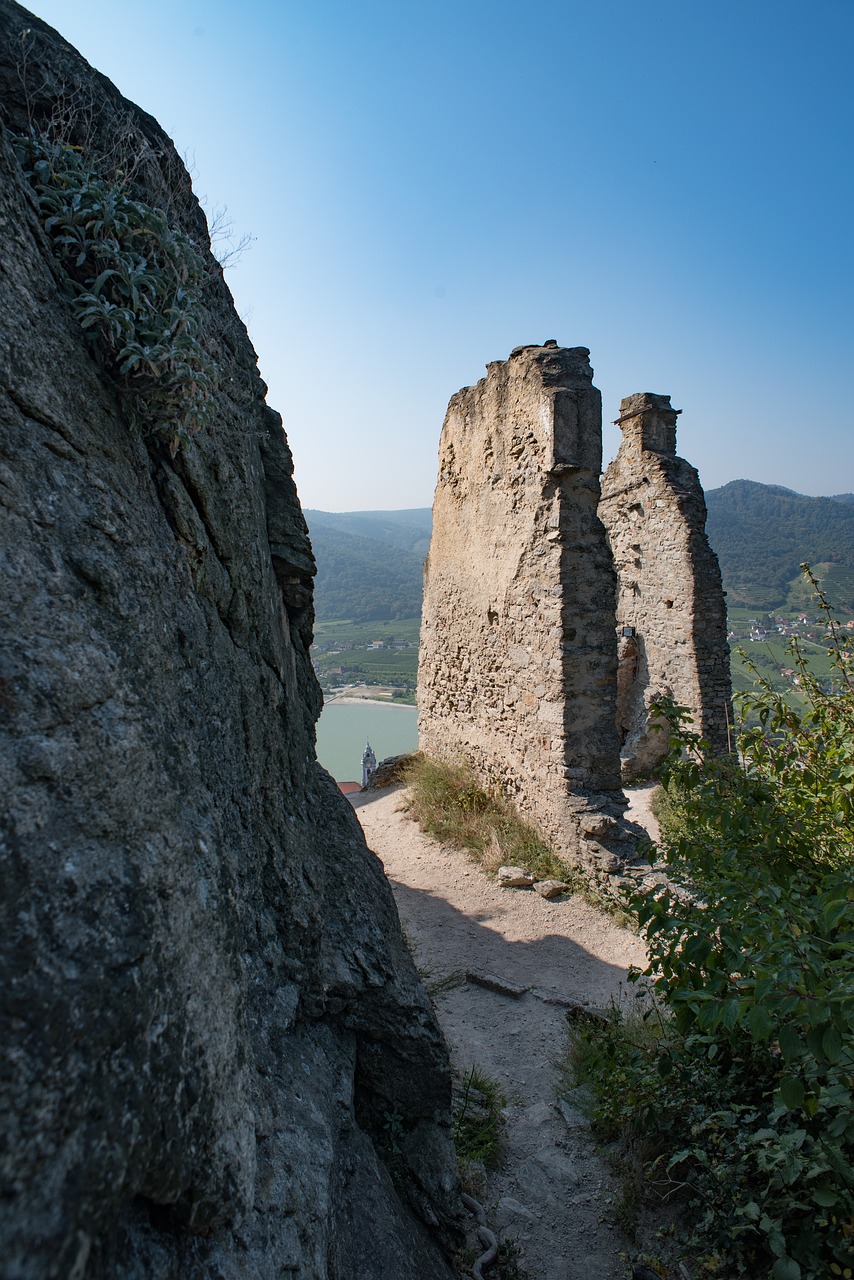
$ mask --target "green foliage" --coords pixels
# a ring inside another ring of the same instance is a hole
[[[813,562],[813,569],[821,587],[823,593],[838,612],[854,613],[854,565],[847,563]],[[811,611],[814,607],[811,585],[800,572],[790,584],[786,608],[791,613],[797,613],[806,610]]]
[[[830,498],[811,498],[783,488],[739,479],[706,494],[708,513],[707,532],[712,545],[719,558],[730,605],[747,604],[758,610],[774,609],[784,605],[801,562],[808,559],[812,564],[854,569],[854,507]],[[838,607],[854,608],[851,579],[831,576],[827,584]]]
[[[432,757],[422,756],[414,760],[407,774],[409,789],[407,801],[408,810],[426,832],[438,839],[465,849],[489,870],[496,870],[501,864],[522,865],[540,879],[555,878],[577,886],[581,883],[579,875],[558,859],[532,826],[520,819],[513,808],[497,791],[484,791],[467,761],[453,764]]]
[[[417,679],[418,645],[420,618],[410,618],[384,622],[323,621],[316,624],[312,656],[321,686],[325,689],[333,689],[345,684],[384,684],[392,686],[394,700],[414,705]],[[372,651],[365,647],[375,640],[382,640],[385,647]],[[343,671],[342,675],[331,674],[339,668]]]
[[[763,868],[750,851],[722,850],[714,871],[703,865],[702,853],[685,861],[704,899],[681,898],[669,890],[638,907],[650,950],[648,978],[671,1015],[654,1059],[648,1057],[630,1104],[671,1141],[667,1169],[678,1174],[705,1203],[699,1231],[718,1251],[728,1249],[748,1274],[767,1251],[799,1262],[806,1277],[825,1275],[819,1260],[854,1262],[844,1228],[827,1221],[818,1233],[814,1224],[833,1209],[849,1222],[854,1189],[854,1104],[851,1049],[854,1020],[854,935],[850,870],[829,872],[818,884],[811,870],[792,870],[786,858]]]
[[[383,1113],[379,1124],[374,1133],[375,1146],[393,1181],[398,1188],[405,1186],[406,1163],[404,1146],[406,1133],[406,1126],[402,1114],[396,1110],[390,1110]]]
[[[490,1272],[491,1280],[530,1280],[529,1274],[520,1261],[518,1246],[514,1239],[504,1238],[499,1243],[498,1254]],[[456,1254],[453,1260],[454,1274],[462,1280],[470,1280],[474,1263],[484,1250],[479,1242],[474,1245],[465,1247]]]
[[[694,1105],[694,1097],[676,1099],[664,1077],[649,1067],[657,1062],[664,1024],[640,991],[638,1001],[609,1005],[605,1019],[575,1019],[570,1025],[570,1041],[567,1061],[558,1064],[562,1078],[561,1096],[590,1115],[596,1137],[612,1145],[612,1160],[621,1179],[613,1210],[617,1222],[629,1235],[633,1234],[639,1207],[647,1196],[655,1192],[662,1199],[673,1191],[672,1181],[658,1170],[656,1160],[667,1148],[667,1131],[659,1126],[659,1116],[667,1117],[681,1105]]]
[[[523,1267],[520,1261],[518,1247],[513,1239],[505,1238],[499,1242],[499,1249],[495,1265],[497,1272],[498,1280],[528,1280],[528,1272]]]
[[[633,901],[648,945],[649,964],[643,975],[662,1012],[653,1044],[634,1044],[622,1024],[612,1024],[596,1041],[597,1118],[605,1128],[656,1139],[648,1168],[693,1200],[698,1245],[738,1274],[814,1280],[854,1268],[854,687],[852,663],[836,637],[830,648],[836,681],[830,693],[800,665],[807,710],[796,711],[766,683],[744,698],[760,726],[740,738],[741,761],[704,762],[698,738],[679,726],[679,708],[659,707],[677,726],[660,814],[664,832],[661,850],[672,886],[634,894]]]
[[[216,378],[213,362],[203,347],[199,323],[199,297],[208,280],[205,259],[186,233],[170,225],[166,213],[133,196],[126,178],[100,175],[82,149],[32,133],[13,139],[17,157],[35,193],[42,222],[64,274],[65,290],[76,318],[89,337],[92,348],[117,390],[132,429],[164,439],[173,453],[209,420]]]
[[[455,1089],[453,1107],[453,1134],[456,1151],[465,1173],[466,1165],[477,1164],[493,1170],[500,1163],[505,1137],[503,1110],[506,1100],[498,1082],[473,1064]]]
[[[396,642],[418,644],[420,630],[420,617],[414,616],[409,618],[383,622],[370,621],[357,623],[346,620],[318,620],[315,626],[315,645],[319,652],[326,648],[340,648],[346,645],[358,647],[366,645],[376,640],[383,640],[385,644],[390,645]]]

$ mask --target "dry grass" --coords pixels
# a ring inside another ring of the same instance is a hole
[[[408,793],[407,810],[425,832],[444,842],[466,850],[487,871],[493,873],[502,865],[524,866],[539,879],[561,879],[578,891],[584,887],[580,874],[557,857],[534,828],[519,817],[510,804],[496,792],[484,790],[466,761],[454,764],[423,756],[413,761],[407,772]]]

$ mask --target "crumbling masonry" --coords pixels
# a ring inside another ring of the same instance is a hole
[[[617,615],[619,654],[617,714],[622,747],[624,781],[648,772],[661,762],[667,748],[667,736],[650,724],[649,702],[656,694],[667,693],[692,712],[693,725],[719,754],[727,751],[731,692],[725,604],[718,561],[705,536],[706,506],[697,471],[676,453],[676,417],[668,396],[640,393],[622,400],[619,422],[623,436],[620,450],[603,477],[600,514],[608,533],[618,578]]]
[[[619,873],[630,850],[622,828],[621,751],[628,776],[654,764],[666,737],[649,729],[647,710],[652,694],[668,693],[685,705],[717,750],[725,750],[729,684],[723,595],[717,563],[704,535],[705,507],[697,473],[675,454],[675,417],[667,397],[642,395],[623,402],[624,444],[607,474],[600,502],[601,404],[586,350],[548,344],[515,348],[508,360],[487,365],[487,377],[452,397],[442,431],[430,553],[427,560],[418,680],[421,747],[445,759],[468,758],[484,782],[501,788],[564,854],[600,875]]]

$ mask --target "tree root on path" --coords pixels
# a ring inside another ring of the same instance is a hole
[[[488,1228],[485,1210],[479,1202],[467,1193],[462,1193],[463,1204],[476,1217],[478,1224],[477,1236],[485,1251],[477,1259],[472,1266],[471,1273],[473,1280],[484,1280],[483,1267],[489,1267],[496,1260],[498,1253],[498,1240],[494,1233]]]

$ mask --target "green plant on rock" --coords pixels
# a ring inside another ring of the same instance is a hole
[[[395,1185],[400,1186],[405,1185],[406,1162],[404,1149],[406,1125],[403,1115],[397,1109],[391,1109],[382,1114],[379,1126],[376,1128],[374,1138],[377,1149]]]
[[[529,1274],[520,1261],[519,1250],[515,1240],[507,1237],[499,1242],[498,1255],[489,1272],[490,1280],[530,1280]],[[471,1280],[473,1264],[482,1252],[482,1245],[478,1243],[461,1249],[453,1259],[454,1273],[461,1280]]]
[[[129,182],[120,175],[110,178],[99,173],[84,151],[63,140],[52,140],[33,131],[13,139],[16,155],[34,191],[42,222],[63,272],[64,289],[74,313],[107,375],[118,391],[131,428],[162,439],[173,453],[209,421],[216,382],[215,366],[202,341],[199,301],[209,279],[206,258],[185,232],[171,225],[165,213],[132,194]]]
[[[655,996],[656,1033],[651,1042],[633,1042],[620,1023],[583,1033],[593,1038],[595,1117],[612,1136],[641,1138],[653,1144],[646,1153],[646,1173],[663,1196],[686,1196],[693,1202],[694,1250],[704,1252],[710,1270],[782,1280],[817,1280],[854,1275],[854,709],[851,660],[840,646],[831,644],[834,684],[829,688],[802,672],[806,710],[794,710],[765,682],[745,698],[761,726],[740,737],[741,764],[704,760],[700,740],[682,726],[678,708],[662,708],[675,726],[665,785],[669,800],[660,852],[671,885],[634,893],[633,902],[647,942],[649,963],[642,976]]]

